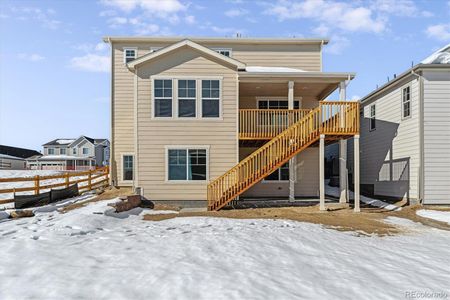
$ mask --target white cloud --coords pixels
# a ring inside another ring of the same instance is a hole
[[[110,60],[109,56],[105,55],[91,54],[85,54],[87,55],[72,58],[70,62],[70,66],[75,69],[83,71],[94,72],[110,72]]]
[[[237,9],[232,9],[225,11],[225,15],[229,17],[236,17],[246,15],[249,13],[248,10],[240,8],[235,8]]]
[[[106,11],[101,11],[99,14],[100,17],[109,17],[116,16],[117,14],[117,12],[113,10],[104,10]]]
[[[126,12],[130,12],[138,8],[140,8],[148,12],[155,13],[172,14],[186,9],[186,6],[177,0],[166,0],[162,1],[158,0],[101,0],[102,3],[108,6],[114,7]]]
[[[372,9],[384,13],[391,14],[397,16],[417,17],[419,16],[430,17],[434,15],[431,12],[427,11],[420,11],[415,2],[411,0],[375,0],[372,5]]]
[[[351,97],[351,101],[358,101],[362,98],[358,95],[354,95]]]
[[[361,6],[356,6],[350,2],[341,2],[318,0],[307,0],[300,2],[285,1],[281,0],[274,4],[270,4],[265,13],[277,16],[282,21],[288,19],[297,19],[306,18],[321,22],[323,24],[346,31],[354,32],[358,31],[379,33],[385,30],[387,21],[385,18],[377,17],[374,16],[371,9]]]
[[[316,27],[312,30],[313,32],[314,33],[320,36],[327,36],[330,32],[330,28],[327,26],[323,24],[321,24],[317,27]]]
[[[34,20],[38,22],[45,28],[51,29],[53,30],[59,28],[61,22],[57,20],[52,17],[56,12],[52,9],[43,10],[39,8],[31,7],[11,7],[10,9],[12,13],[14,13],[17,19],[24,21],[30,20]]]
[[[188,24],[195,24],[196,22],[195,16],[191,15],[187,15],[185,18],[185,22]]]
[[[16,56],[20,59],[23,60],[31,61],[32,62],[36,62],[41,61],[45,59],[46,58],[40,55],[35,53],[31,54],[24,53],[20,53]]]
[[[337,36],[333,36],[330,40],[330,43],[323,48],[325,53],[333,54],[337,55],[342,53],[344,49],[346,49],[350,44],[350,43],[349,39],[343,36],[335,35]]]
[[[128,19],[124,17],[111,17],[113,18],[109,18],[107,22],[111,28],[117,28],[128,23]]]
[[[448,24],[441,24],[433,25],[429,26],[426,30],[427,35],[432,38],[434,38],[441,41],[449,41],[450,39],[450,23],[446,23]]]

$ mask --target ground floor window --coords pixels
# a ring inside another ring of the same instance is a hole
[[[128,181],[133,180],[134,171],[133,173],[134,165],[133,167],[134,161],[132,160],[134,160],[132,155],[124,155],[123,158],[123,179],[124,181]]]
[[[182,181],[192,181],[203,180],[203,181],[207,179],[207,149],[203,148],[176,148],[168,149],[168,180],[171,181],[181,180]]]
[[[288,162],[284,164],[279,168],[275,171],[269,175],[263,180],[268,181],[288,181],[289,179],[289,162]]]

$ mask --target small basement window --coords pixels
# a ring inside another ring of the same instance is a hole
[[[133,156],[131,155],[123,155],[123,179],[124,181],[128,181],[133,180],[133,168],[134,170],[133,161]]]
[[[136,59],[137,55],[137,50],[134,48],[124,48],[124,63],[127,63],[135,59]]]
[[[194,148],[181,148],[177,149],[168,149],[168,181],[205,181],[207,177],[207,149],[202,148],[198,149]]]

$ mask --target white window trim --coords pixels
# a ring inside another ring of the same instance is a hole
[[[288,180],[267,180],[264,178],[261,182],[264,184],[275,184],[284,183],[288,183],[290,182],[289,178]],[[294,174],[294,182],[297,183],[297,175],[295,171]],[[289,160],[287,163],[289,166],[290,168],[289,162]]]
[[[371,131],[375,131],[376,130],[376,103],[374,103],[369,105],[369,129],[370,133]],[[375,116],[374,114],[375,122],[375,126],[373,129],[372,126],[372,121],[371,123],[372,117],[372,106],[374,106],[375,108]]]
[[[89,151],[90,152],[88,147],[84,147],[80,150],[82,151],[81,154],[84,155],[89,155]],[[84,149],[87,149],[87,153],[84,153]]]
[[[272,101],[276,100],[283,101],[288,101],[288,97],[284,97],[269,96],[265,97],[261,96],[257,96],[256,99],[256,108],[257,110],[259,106],[259,102],[264,101]],[[303,97],[294,97],[294,101],[299,101],[299,109],[302,109],[302,104]]]
[[[62,155],[67,155],[67,149],[65,148],[59,148],[59,154]],[[66,151],[64,152],[66,153],[62,153],[62,150]]]
[[[126,64],[127,64],[126,59],[126,50],[135,50],[135,55],[134,59],[138,58],[137,57],[137,52],[138,48],[136,47],[124,47],[123,50],[123,63]]]
[[[151,112],[152,119],[165,120],[165,119],[172,120],[177,117],[176,116],[178,112],[178,111],[175,107],[177,100],[177,88],[178,88],[177,81],[172,78],[168,77],[151,77],[151,104],[152,114]],[[170,117],[156,116],[155,103],[155,95],[154,91],[155,87],[155,80],[171,80],[172,82],[172,95],[171,99],[172,103],[172,114]]]
[[[230,59],[233,55],[232,48],[211,48],[211,50],[213,50],[220,54],[219,51],[229,51],[230,55],[229,54]]]
[[[202,184],[209,183],[209,177],[210,155],[210,145],[166,145],[165,148],[165,183],[174,184]],[[169,161],[168,154],[169,150],[189,150],[194,149],[206,150],[206,180],[169,180],[168,175],[169,177]]]
[[[136,165],[135,154],[133,153],[129,153],[125,152],[120,154],[121,160],[121,172],[120,177],[119,184],[122,183],[127,184],[131,184],[133,183],[135,178],[136,178]],[[126,180],[122,179],[124,178],[124,156],[132,156],[133,158],[133,180]]]
[[[401,119],[404,120],[411,118],[412,114],[412,84],[410,83],[408,83],[401,88],[401,93],[400,91],[401,97]],[[404,117],[404,110],[403,103],[404,105],[403,98],[403,93],[404,89],[408,88],[409,86],[410,96],[409,102],[410,104],[410,112],[409,116]]]
[[[151,119],[162,121],[197,121],[214,122],[223,120],[223,76],[161,76],[150,76],[151,84]],[[196,80],[196,117],[178,117],[178,79],[185,80]],[[159,117],[155,116],[155,108],[154,81],[157,80],[172,80],[172,117]],[[203,80],[219,80],[219,117],[202,117],[202,90],[201,81]]]
[[[51,147],[53,148],[47,148],[47,155],[55,155],[56,151],[55,152],[55,148]],[[50,154],[50,150],[53,150],[53,154]]]

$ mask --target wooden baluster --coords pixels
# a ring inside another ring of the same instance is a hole
[[[67,189],[69,186],[69,174],[67,171],[65,174],[65,185]]]
[[[38,195],[40,192],[40,176],[38,175],[37,174],[34,178],[34,191],[35,195]]]

